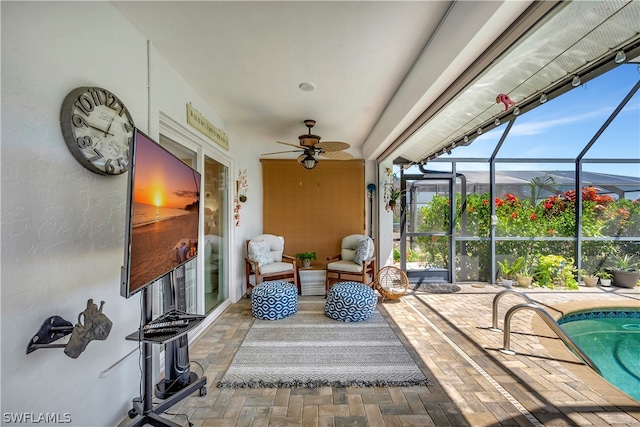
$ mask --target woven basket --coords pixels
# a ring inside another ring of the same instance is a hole
[[[399,268],[392,266],[386,266],[379,270],[374,288],[382,295],[382,302],[385,299],[396,300],[400,299],[408,290],[409,282],[407,275]]]

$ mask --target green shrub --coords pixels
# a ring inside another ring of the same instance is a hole
[[[491,204],[495,205],[497,221],[495,232],[497,237],[524,237],[533,239],[505,240],[495,242],[495,251],[501,259],[507,256],[512,259],[524,256],[526,260],[536,260],[543,255],[554,254],[565,258],[565,267],[573,274],[573,263],[566,261],[575,255],[574,242],[558,239],[534,240],[541,237],[575,237],[576,191],[570,190],[541,199],[540,190],[530,197],[519,197],[508,193],[491,199],[489,193],[468,193],[464,205],[460,192],[453,198],[436,193],[429,202],[419,204],[419,214],[413,219],[415,231],[426,233],[445,231],[449,229],[448,214],[450,201],[456,203],[454,233],[462,237],[489,237],[491,232]],[[637,200],[615,199],[593,187],[583,187],[582,192],[582,236],[591,238],[612,237],[635,237],[640,235],[640,204]],[[469,241],[458,244],[458,253],[450,254],[448,238],[439,236],[420,236],[413,239],[411,248],[420,254],[419,261],[430,266],[463,265],[466,276],[491,283],[492,261],[490,257],[491,250],[489,241]],[[612,266],[614,256],[628,254],[640,259],[640,247],[637,241],[619,241],[587,240],[582,242],[582,254],[581,267],[590,271],[599,271]],[[574,280],[570,278],[556,277],[557,286],[574,287]],[[553,181],[543,176],[535,181],[545,184],[545,192],[550,193],[557,190],[548,188]],[[554,280],[549,277],[545,286],[553,286]],[[407,260],[415,256],[411,253],[407,253]],[[477,272],[467,272],[472,267]]]
[[[536,272],[536,282],[537,286],[553,289],[557,287],[565,287],[572,290],[578,290],[578,285],[574,275],[573,259],[568,260],[562,256],[558,255],[544,255],[539,258],[538,266]]]

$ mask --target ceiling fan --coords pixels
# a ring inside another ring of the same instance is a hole
[[[311,133],[311,129],[315,126],[316,122],[315,120],[308,119],[303,122],[308,129],[308,133],[299,136],[299,145],[279,141],[275,141],[280,144],[292,146],[298,149],[292,150],[268,153],[263,154],[263,156],[293,152],[299,152],[303,153],[296,159],[307,169],[312,169],[316,166],[318,162],[315,157],[317,155],[335,160],[350,160],[354,156],[344,151],[351,146],[345,142],[333,141],[320,142],[321,137]]]

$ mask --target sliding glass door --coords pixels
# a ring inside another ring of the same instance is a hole
[[[160,139],[160,144],[187,164],[201,171],[202,179],[200,191],[201,213],[201,231],[202,241],[198,246],[199,256],[185,265],[185,285],[186,311],[192,313],[201,313],[208,314],[228,297],[228,256],[227,252],[229,229],[229,162],[222,157],[217,156],[215,152],[204,148],[199,148],[186,138],[176,138],[184,135],[172,135],[173,138],[181,139],[180,143],[161,134]],[[203,264],[202,270],[198,270],[198,261]]]
[[[229,221],[227,213],[229,204],[228,193],[229,172],[228,167],[205,154],[204,159],[204,167],[203,190],[200,198],[204,203],[204,310],[207,314],[228,297],[225,277],[227,276],[226,267],[228,263],[228,255],[225,250],[228,237],[227,233]]]
[[[196,257],[184,264],[185,295],[186,303],[183,309],[190,313],[197,313],[197,268]],[[197,153],[174,141],[160,134],[160,145],[191,167],[197,169]],[[189,236],[189,239],[193,238],[197,243],[197,236]],[[160,295],[160,301],[162,301],[162,294]],[[176,246],[180,243],[176,241]],[[160,307],[162,307],[162,302],[160,302]]]

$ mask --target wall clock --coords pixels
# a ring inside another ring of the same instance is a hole
[[[121,100],[108,90],[97,87],[78,87],[70,92],[65,98],[62,105],[60,116],[61,129],[67,146],[78,162],[93,172],[104,175],[118,175],[128,171],[129,153],[129,148],[133,136],[134,122],[127,108]]]

